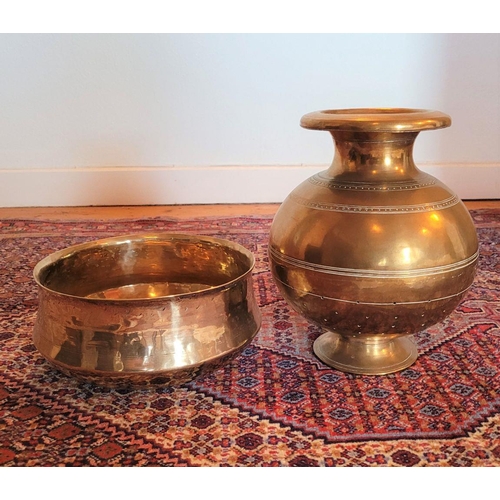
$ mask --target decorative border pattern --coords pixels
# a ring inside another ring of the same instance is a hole
[[[373,206],[353,205],[336,203],[316,202],[305,199],[292,192],[289,196],[290,199],[301,205],[312,209],[337,212],[352,213],[387,214],[397,214],[418,213],[442,210],[453,206],[459,203],[459,199],[455,194],[439,202],[408,205],[378,206]]]
[[[346,182],[339,182],[325,176],[321,172],[314,175],[308,179],[309,182],[315,185],[331,189],[342,190],[371,191],[401,191],[422,189],[436,184],[436,179],[429,176],[427,182],[409,181],[391,182],[390,184],[372,183]]]
[[[478,260],[479,254],[479,250],[469,257],[457,262],[445,265],[428,268],[404,270],[384,270],[343,268],[312,263],[283,254],[277,251],[274,247],[270,246],[269,253],[272,257],[285,263],[297,267],[314,272],[352,277],[365,278],[395,278],[399,279],[404,278],[410,278],[440,274],[455,271],[469,266],[473,264]]]

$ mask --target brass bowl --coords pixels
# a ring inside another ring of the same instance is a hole
[[[208,369],[214,369],[232,359],[253,339],[260,327],[260,314],[253,291],[252,280],[254,257],[247,249],[235,243],[210,237],[163,233],[159,234],[120,236],[77,245],[51,254],[36,265],[34,275],[39,290],[39,307],[33,334],[34,344],[41,354],[58,369],[83,381],[109,387],[142,387],[185,383]]]

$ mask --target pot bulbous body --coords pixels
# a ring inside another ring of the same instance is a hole
[[[441,321],[454,310],[472,284],[478,255],[476,231],[468,211],[459,198],[439,180],[419,170],[412,160],[413,143],[422,126],[420,114],[429,112],[410,110],[346,110],[337,112],[321,112],[304,116],[302,126],[332,131],[336,147],[335,157],[331,167],[303,182],[286,199],[275,216],[270,233],[269,255],[273,277],[285,299],[299,314],[329,331],[315,341],[314,352],[326,363],[341,370],[354,373],[383,374],[400,370],[412,364],[418,355],[411,335]],[[435,111],[434,127],[447,126],[448,117]],[[394,129],[396,121],[405,122],[407,130]],[[388,121],[382,131],[378,114]],[[356,121],[360,116],[368,118],[360,125]],[[327,122],[319,122],[325,113]]]

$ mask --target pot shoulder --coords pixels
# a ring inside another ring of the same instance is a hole
[[[273,252],[315,264],[340,268],[394,270],[421,269],[452,264],[469,258],[477,253],[478,245],[476,231],[468,210],[457,196],[442,183],[430,175],[420,172],[414,177],[399,181],[357,182],[351,178],[328,177],[325,171],[308,179],[291,192],[278,211],[272,225],[270,237],[270,246]]]

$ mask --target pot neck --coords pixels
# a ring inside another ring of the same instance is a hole
[[[361,132],[336,130],[331,132],[335,145],[335,152],[333,161],[328,171],[330,176],[353,176],[362,181],[399,180],[404,180],[416,175],[419,171],[413,160],[413,144],[419,132]]]

